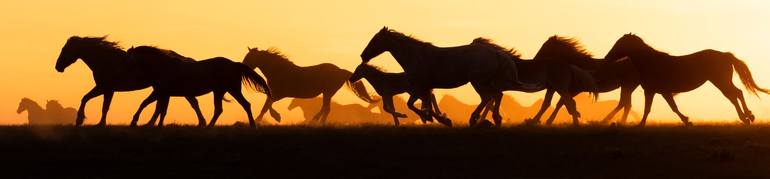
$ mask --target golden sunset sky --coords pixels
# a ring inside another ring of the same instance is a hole
[[[300,66],[328,62],[352,71],[360,61],[360,53],[377,30],[386,26],[440,46],[454,46],[467,44],[477,37],[487,37],[502,45],[518,49],[525,58],[532,58],[543,42],[552,34],[578,38],[596,57],[603,57],[616,40],[625,33],[634,32],[655,48],[678,56],[709,48],[733,53],[748,64],[758,84],[763,87],[770,87],[770,2],[762,0],[676,0],[578,0],[526,1],[508,0],[491,1],[402,0],[380,1],[344,0],[312,1],[236,1],[188,1],[176,0],[154,1],[82,1],[33,1],[3,0],[0,4],[0,82],[3,86],[0,95],[0,124],[21,124],[26,122],[26,114],[15,113],[22,96],[41,102],[50,99],[58,99],[66,106],[77,107],[82,96],[94,86],[90,70],[81,62],[77,62],[60,74],[54,70],[55,61],[65,41],[71,36],[109,36],[109,40],[118,41],[124,46],[153,45],[174,50],[184,55],[199,59],[221,56],[240,62],[247,51],[246,47],[279,48]],[[733,106],[710,83],[692,92],[676,96],[681,110],[696,122],[724,120],[738,122]],[[140,102],[151,90],[147,89],[141,91],[116,93],[108,121],[114,124],[126,124]],[[195,123],[194,114],[185,100],[176,97],[172,102],[167,122]],[[750,109],[761,119],[770,119],[770,97],[763,95],[759,98],[744,92]],[[678,121],[661,97],[656,97],[650,121]],[[236,121],[245,121],[245,114],[236,103],[227,103],[219,124],[230,124]],[[468,103],[476,103],[480,100],[468,85],[458,89],[438,90],[438,94],[451,94]],[[88,124],[97,122],[101,112],[101,96],[91,101],[87,108]],[[402,71],[387,52],[372,61],[394,72]],[[528,105],[545,93],[506,92]],[[263,105],[264,95],[249,90],[246,95],[256,113]],[[334,99],[340,103],[363,103],[343,88]],[[298,110],[288,114],[285,107],[290,100],[286,99],[275,105],[289,121],[300,120]],[[212,109],[211,94],[199,97],[205,116],[210,119]],[[642,112],[643,100],[641,87],[634,94],[634,110]],[[602,94],[601,99],[618,99],[616,92]],[[153,108],[148,108],[142,121],[146,121]]]

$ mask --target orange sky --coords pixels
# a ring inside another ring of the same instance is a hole
[[[179,0],[157,1],[29,1],[7,0],[0,3],[0,83],[5,85],[0,101],[0,124],[19,124],[25,122],[27,116],[14,113],[22,96],[39,101],[58,99],[66,106],[77,106],[83,94],[94,86],[89,69],[81,62],[75,63],[63,73],[56,73],[53,67],[60,49],[68,37],[73,35],[94,36],[110,35],[108,39],[122,42],[123,46],[140,45],[157,45],[197,59],[222,56],[241,61],[248,47],[278,47],[299,65],[309,65],[330,62],[351,70],[360,62],[359,55],[372,35],[385,25],[440,46],[463,45],[480,36],[491,38],[503,45],[516,48],[527,58],[532,57],[546,38],[554,34],[576,37],[596,56],[602,57],[623,33],[634,32],[656,48],[678,56],[708,48],[732,52],[749,64],[756,80],[763,87],[770,87],[770,55],[766,52],[770,45],[770,2],[759,0],[727,1],[682,0],[678,1],[653,0],[649,1],[616,0],[576,1],[459,1],[427,0],[416,2],[404,0],[386,1],[333,0],[327,1],[185,1]],[[682,111],[696,122],[714,119],[729,119],[734,122],[737,114],[729,103],[712,85],[708,84],[699,89],[676,97]],[[132,113],[149,90],[115,94],[109,117],[111,123],[127,123]],[[183,99],[174,99],[166,121],[193,124],[195,115]],[[749,106],[759,118],[770,118],[770,102],[746,94]],[[227,104],[219,124],[228,124],[246,118],[237,103]],[[458,89],[438,90],[439,94],[452,94],[469,103],[479,102],[472,89],[466,86]],[[661,98],[657,96],[651,118],[676,118]],[[95,123],[100,115],[101,101],[101,96],[91,101],[87,109],[88,123]],[[401,70],[387,53],[372,61],[393,71]],[[359,102],[344,87],[335,99],[343,104]],[[247,96],[256,112],[261,106],[264,95],[248,91]],[[507,92],[528,103],[542,97],[542,93],[529,94]],[[211,95],[199,97],[207,119],[212,112]],[[634,94],[634,110],[642,111],[642,94],[640,89]],[[289,99],[276,104],[276,108],[285,112]],[[603,99],[617,99],[617,92],[602,94]],[[295,120],[301,115],[296,111],[285,115]]]

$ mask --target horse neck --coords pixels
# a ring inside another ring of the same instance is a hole
[[[254,65],[261,70],[266,76],[270,76],[274,75],[281,74],[293,71],[293,69],[297,69],[300,68],[300,67],[287,60],[283,59],[269,59],[267,63],[259,63]]]
[[[98,50],[89,50],[84,54],[83,54],[81,58],[92,71],[107,70],[113,70],[111,69],[105,69],[105,67],[112,66],[116,64],[124,63],[126,58],[126,54],[124,51],[116,49],[110,49],[103,47],[97,47]]]
[[[424,54],[420,54],[435,50],[439,48],[432,45],[426,44],[419,44],[420,42],[403,41],[404,44],[395,44],[388,50],[393,56],[402,68],[406,71],[410,71],[415,64],[416,60],[421,60],[424,58]]]
[[[29,115],[37,114],[41,114],[45,111],[44,110],[40,105],[33,101],[31,102],[29,102],[21,105],[28,111]]]

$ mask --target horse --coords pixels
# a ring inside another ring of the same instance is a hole
[[[354,71],[349,80],[351,82],[356,82],[362,79],[366,79],[374,88],[377,93],[382,97],[383,107],[384,111],[392,115],[395,126],[399,126],[399,118],[406,118],[406,115],[396,111],[393,102],[393,96],[396,95],[408,92],[409,84],[405,73],[387,73],[379,67],[367,64],[360,64]],[[417,114],[420,114],[420,109],[416,108],[414,104],[415,104],[417,98],[409,92],[410,96],[407,103],[409,108]],[[437,113],[442,114],[439,108],[434,95],[431,93],[432,107]],[[424,123],[427,121],[421,121]]]
[[[329,106],[335,110],[329,112],[337,115],[332,115],[328,118],[327,123],[342,125],[373,124],[383,124],[384,119],[390,116],[385,116],[381,113],[375,113],[371,112],[372,106],[365,106],[358,104],[345,104],[345,105],[332,101]],[[308,119],[312,118],[321,107],[323,102],[322,97],[317,97],[313,98],[292,98],[287,108],[288,110],[292,110],[299,107],[302,110],[304,118]]]
[[[313,98],[322,93],[323,101],[320,111],[313,116],[312,121],[324,123],[328,116],[331,109],[331,99],[343,85],[347,86],[358,98],[370,103],[378,101],[376,97],[370,96],[362,82],[351,83],[347,79],[351,76],[352,72],[339,68],[331,63],[326,63],[310,66],[297,66],[279,51],[273,48],[262,50],[247,47],[248,51],[242,62],[253,70],[259,68],[267,79],[268,85],[273,91],[272,96],[267,98],[256,120],[261,121],[264,114],[269,110],[271,115],[276,121],[280,122],[280,114],[272,108],[272,104],[286,97],[301,98]]]
[[[158,103],[152,118],[148,124],[155,124],[156,117],[160,115],[159,127],[163,127],[163,122],[167,109],[170,96],[198,96],[213,92],[214,96],[214,114],[208,126],[209,128],[214,127],[218,118],[222,112],[222,103],[225,93],[229,93],[244,109],[247,114],[250,126],[254,128],[256,127],[250,108],[250,104],[241,93],[242,83],[247,85],[258,91],[270,96],[270,90],[263,78],[247,66],[241,63],[234,62],[224,57],[217,57],[199,61],[191,61],[188,59],[180,59],[180,55],[172,51],[150,46],[138,46],[140,47],[130,48],[127,52],[128,57],[132,60],[136,60],[142,65],[149,69],[149,75],[154,76],[153,83],[153,93],[147,98],[157,97]]]
[[[67,40],[58,57],[55,67],[56,71],[63,72],[66,68],[80,59],[87,65],[92,72],[96,86],[82,97],[78,110],[75,125],[80,127],[83,123],[85,118],[85,106],[89,100],[98,96],[104,95],[101,120],[94,126],[101,127],[106,126],[106,119],[114,92],[131,91],[144,89],[151,86],[153,76],[149,75],[144,67],[139,65],[136,61],[128,60],[126,53],[116,42],[107,41],[105,37],[86,37],[72,36]],[[197,100],[193,97],[186,97],[187,101],[192,105],[196,112],[201,113],[198,107]],[[199,121],[206,121],[199,117]],[[150,99],[150,103],[156,99]]]
[[[388,28],[383,26],[371,39],[361,54],[362,63],[367,63],[375,57],[385,52],[389,52],[404,70],[410,86],[409,91],[423,102],[423,111],[420,116],[424,120],[434,117],[444,125],[451,126],[451,120],[436,113],[430,107],[432,102],[430,94],[434,88],[442,88],[446,89],[455,88],[470,83],[482,100],[474,111],[469,121],[476,121],[483,106],[490,101],[498,102],[493,107],[493,116],[496,126],[501,126],[502,118],[499,113],[499,103],[502,97],[502,89],[519,87],[535,88],[527,84],[522,84],[517,75],[517,68],[506,51],[501,51],[487,47],[483,44],[473,44],[451,47],[439,47]]]
[[[673,98],[674,94],[686,92],[696,89],[707,81],[711,82],[734,106],[740,119],[744,125],[749,125],[755,118],[745,103],[742,91],[735,86],[732,81],[733,71],[737,73],[742,83],[749,92],[757,96],[757,91],[770,95],[770,90],[759,87],[754,80],[746,63],[736,57],[731,53],[708,49],[682,56],[673,56],[657,50],[645,43],[643,39],[636,35],[628,33],[618,39],[605,57],[605,59],[620,61],[624,59],[630,60],[639,72],[641,85],[644,91],[645,101],[644,113],[639,126],[644,126],[650,110],[654,95],[661,94],[671,108],[686,126],[692,125],[688,117],[680,112]]]
[[[44,109],[36,102],[28,98],[22,98],[16,113],[20,114],[25,111],[29,112],[28,113],[28,122],[29,126],[59,125],[70,125],[74,123],[74,121],[76,110],[73,108],[63,108],[57,101],[53,100],[48,101],[46,105],[46,109]]]
[[[624,110],[620,123],[625,123],[631,109],[632,92],[639,86],[639,75],[632,63],[626,60],[618,61],[611,61],[599,59],[594,59],[591,54],[587,52],[577,40],[553,35],[542,46],[535,56],[534,59],[549,58],[563,59],[569,63],[589,71],[596,81],[596,85],[595,92],[602,93],[612,91],[620,87],[620,101],[611,112],[604,117],[601,123],[607,123],[621,108]],[[548,89],[546,93],[545,100],[539,111],[531,120],[538,121],[550,104],[555,90]],[[546,122],[546,124],[551,124],[565,102],[560,99],[557,104],[555,109]],[[573,97],[579,93],[572,93]],[[564,95],[560,98],[564,99]]]
[[[506,49],[493,43],[489,39],[477,38],[471,44],[480,44],[492,49],[509,52],[506,54],[519,69],[517,74],[509,73],[510,76],[518,75],[518,77],[523,83],[542,84],[537,88],[525,88],[519,87],[507,88],[503,89],[530,93],[545,90],[551,90],[551,95],[554,91],[563,97],[561,101],[566,105],[570,115],[572,116],[572,121],[574,126],[580,126],[579,118],[582,117],[577,110],[576,103],[573,98],[577,94],[583,91],[589,92],[596,96],[599,93],[595,93],[597,87],[596,82],[589,72],[576,66],[571,64],[564,59],[547,56],[537,56],[531,60],[525,60],[513,49]],[[525,122],[530,125],[539,123],[539,117],[537,117]],[[551,105],[546,102],[541,107],[541,111],[546,109]],[[497,102],[487,103],[487,108]],[[550,100],[547,95],[546,101]]]

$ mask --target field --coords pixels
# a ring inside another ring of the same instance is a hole
[[[51,128],[30,128],[22,126],[0,127],[0,157],[4,178],[28,177],[63,178],[85,177],[90,178],[180,178],[195,177],[216,178],[227,176],[256,178],[265,176],[316,178],[487,178],[546,177],[635,178],[708,176],[715,177],[743,177],[770,176],[770,126],[699,126],[695,127],[653,126],[645,128],[601,127],[572,128],[568,127],[511,127],[500,129],[475,129],[432,127],[409,127],[399,128],[379,126],[349,127],[287,127],[269,126],[253,129],[234,127],[222,127],[210,130],[180,126],[157,129],[136,129],[120,126],[113,126],[106,129],[61,127]]]

